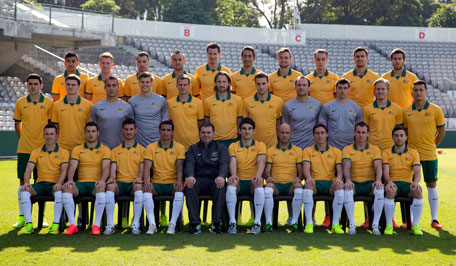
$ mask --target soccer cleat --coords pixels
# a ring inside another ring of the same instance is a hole
[[[368,228],[369,226],[369,220],[365,220],[365,222],[359,226],[362,228]]]
[[[393,222],[393,227],[394,229],[398,229],[399,227],[396,223],[394,219],[392,220]]]
[[[114,226],[109,226],[109,225],[105,227],[104,235],[110,235],[115,233],[115,229]]]
[[[133,224],[132,227],[132,234],[137,235],[141,233],[141,231],[139,227]]]
[[[157,232],[157,228],[155,224],[150,224],[148,229],[146,233],[146,234],[150,234],[151,235],[156,233]]]
[[[273,231],[272,224],[268,223],[267,223],[265,227],[265,228],[264,232],[267,233],[271,233]]]
[[[433,220],[431,224],[431,227],[437,229],[442,229],[443,227],[437,220]]]
[[[166,233],[169,234],[175,234],[175,225],[173,223],[169,223],[168,228]]]
[[[291,224],[289,228],[291,232],[300,232],[300,231],[299,227],[297,223],[293,223],[295,224]]]
[[[323,222],[320,226],[323,227],[329,227],[330,225],[330,218],[329,216],[325,216],[325,218]]]
[[[394,229],[393,225],[391,224],[387,224],[387,225],[384,231],[384,235],[393,235]]]
[[[332,234],[345,234],[345,233],[342,229],[340,225],[341,224],[333,224],[331,230]]]
[[[160,218],[160,226],[165,227],[167,227],[169,225],[168,222],[168,217],[165,215],[161,215]]]
[[[237,232],[237,227],[236,223],[231,223],[233,222],[229,223],[228,228],[228,234],[236,234]]]
[[[261,233],[261,225],[258,223],[254,223],[250,231],[250,234],[254,234],[256,235]]]
[[[64,233],[64,235],[71,235],[77,233],[78,233],[78,229],[75,225],[71,224]]]
[[[423,234],[422,230],[420,229],[419,225],[414,225],[411,229],[411,234],[418,236],[422,236]]]
[[[197,225],[190,225],[189,234],[200,234],[201,232],[201,225],[199,224],[195,224]]]
[[[289,217],[286,222],[285,225],[286,226],[291,226],[291,222],[292,218],[290,217]]]
[[[381,235],[381,233],[379,229],[377,228],[373,228],[372,231],[372,235],[379,236],[377,235]]]
[[[125,229],[129,227],[128,220],[126,217],[122,217],[122,229]]]
[[[95,235],[101,235],[101,231],[99,226],[97,225],[93,225],[92,228],[92,233],[90,234]]]
[[[221,227],[220,229],[220,225],[219,223],[215,223],[211,225],[210,228],[210,233],[215,234],[221,234],[222,232]]]
[[[354,235],[358,232],[356,232],[356,227],[352,228],[350,228],[347,234],[352,235]]]
[[[313,231],[314,224],[311,222],[312,223],[307,223],[304,230],[304,233],[311,234],[315,231]]]
[[[33,225],[32,223],[28,223],[25,225],[25,229],[24,234],[29,234],[29,235],[33,233],[34,232]]]
[[[407,223],[405,223],[401,225],[400,228],[405,229],[407,229]],[[411,222],[411,226],[413,226],[413,222]]]
[[[59,224],[53,223],[50,229],[49,234],[53,234],[54,235],[59,234]]]
[[[241,216],[238,216],[237,220],[237,224],[243,225],[241,224],[243,224]]]
[[[246,224],[244,225],[248,227],[253,226],[254,222],[254,217],[251,217],[247,222],[248,223],[244,223]]]
[[[22,216],[19,216],[17,221],[13,226],[13,228],[18,229],[19,229],[25,226],[26,223],[25,220],[24,216],[20,215]]]

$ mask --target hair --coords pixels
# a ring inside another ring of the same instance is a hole
[[[140,74],[139,74],[138,78],[138,82],[141,78],[150,78],[153,83],[153,81],[154,79],[151,73],[149,72],[145,72]]]
[[[48,123],[50,124],[46,124],[43,131],[44,133],[44,130],[49,129],[55,129],[56,134],[58,134],[58,129],[56,125],[52,123]]]
[[[138,51],[136,58],[135,57],[136,61],[139,57],[145,57],[143,56],[147,57],[148,61],[149,59],[149,55],[148,53],[144,51],[140,51],[139,53]]]
[[[109,52],[102,52],[104,53],[100,54],[99,59],[101,62],[101,58],[110,58],[111,60],[115,60],[114,59],[113,55]]]
[[[267,82],[269,81],[268,75],[267,74],[263,72],[259,72],[259,73],[255,75],[254,80],[256,83],[257,79],[263,78],[266,78]]]
[[[244,51],[251,51],[253,54],[254,58],[256,58],[256,53],[254,47],[250,46],[245,46],[241,51],[241,56],[243,56]]]
[[[364,47],[358,47],[353,50],[353,55],[354,57],[356,53],[359,52],[365,52],[366,56],[368,56],[368,50]]]
[[[208,122],[209,123],[204,123],[199,126],[199,132],[201,132],[201,129],[204,127],[211,127],[214,133],[215,131],[215,127],[212,123]]]
[[[388,90],[389,90],[390,84],[390,82],[386,79],[382,78],[378,78],[374,83],[374,89],[376,85],[381,83],[386,84]]]
[[[397,125],[393,128],[392,133],[393,136],[395,132],[400,130],[404,130],[406,136],[408,136],[408,132],[407,128],[406,128],[402,125]]]
[[[81,81],[79,77],[80,76],[78,76],[74,74],[72,74],[68,75],[65,79],[65,83],[67,80],[73,80],[77,81],[78,85],[82,84],[81,83]]]
[[[28,75],[26,80],[27,82],[28,83],[30,79],[34,79],[38,80],[41,85],[42,83],[42,79],[40,75],[35,73],[32,73]]]
[[[391,60],[394,54],[402,54],[404,60],[406,57],[405,51],[399,48],[397,48],[393,50],[390,54],[390,60]]]
[[[327,50],[323,49],[318,49],[314,51],[313,56],[315,59],[317,55],[320,54],[325,54],[328,59],[328,57],[329,55]]]
[[[119,86],[119,79],[114,75],[109,75],[111,76],[106,77],[108,78],[104,81],[105,85],[108,80],[112,80],[116,81]]]
[[[77,61],[79,61],[79,58],[77,54],[73,51],[67,51],[64,56],[65,61],[66,59],[72,57],[76,57]]]
[[[370,128],[368,124],[363,121],[359,122],[355,125],[355,126],[354,128],[356,132],[356,128],[359,127],[365,127],[367,128],[367,132],[370,132]]]
[[[231,84],[231,79],[230,75],[226,72],[225,71],[221,71],[219,72],[215,75],[214,82],[215,83],[216,83],[217,78],[220,76],[225,76],[227,79],[230,86]],[[217,85],[215,84],[214,89],[215,90],[217,90]]]
[[[172,121],[170,120],[164,120],[166,121],[162,121],[159,125],[159,129],[163,128],[162,127],[162,125],[171,125],[172,130],[174,131],[174,125]]]
[[[97,123],[93,121],[89,121],[91,122],[87,122],[85,126],[85,130],[88,128],[86,127],[95,126],[97,130],[98,131],[99,131],[99,127]]]
[[[326,133],[328,133],[328,128],[325,124],[321,123],[316,124],[313,128],[313,132],[314,134],[316,129],[322,127],[320,128],[324,128]]]
[[[206,50],[208,53],[209,49],[217,49],[218,53],[222,52],[221,51],[221,49],[220,45],[215,42],[213,42],[209,43],[206,47]]]
[[[134,125],[135,129],[136,127],[136,121],[132,118],[126,118],[122,123],[122,128],[126,125]]]
[[[181,50],[177,49],[175,50],[171,53],[171,58],[175,55],[180,55],[178,54],[182,55],[183,58],[185,58],[185,55]]]
[[[335,85],[336,89],[338,85],[341,84],[348,84],[349,89],[350,87],[350,81],[344,78],[340,78],[336,83]]]
[[[283,47],[284,48],[280,48],[277,52],[276,56],[277,56],[278,58],[279,54],[286,52],[288,52],[290,56],[291,57],[292,57],[291,50],[289,48]]]
[[[178,75],[176,82],[177,84],[179,81],[180,80],[187,80],[189,85],[191,84],[191,80],[190,76],[186,75],[187,74],[183,74],[179,76]]]
[[[239,130],[241,129],[244,124],[250,124],[253,128],[254,130],[255,128],[255,122],[249,117],[245,117],[244,119],[243,117],[239,124]]]
[[[297,85],[298,81],[302,80],[303,79],[307,81],[309,87],[311,84],[311,83],[310,79],[302,75],[298,77],[295,81],[295,86]]]
[[[418,80],[413,83],[413,87],[415,87],[415,85],[424,85],[426,92],[427,90],[427,83],[423,80]]]

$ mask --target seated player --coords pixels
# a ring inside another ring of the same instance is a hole
[[[45,143],[42,147],[33,150],[28,161],[24,176],[24,185],[21,194],[21,203],[24,213],[26,224],[25,234],[33,234],[33,229],[30,196],[47,196],[54,195],[54,221],[49,232],[51,234],[59,234],[59,223],[63,208],[62,195],[62,185],[66,177],[68,168],[69,156],[68,151],[58,146],[57,141],[58,134],[56,125],[49,124],[44,127],[43,135]],[[30,185],[31,174],[36,167],[38,171],[38,178],[35,184]]]
[[[403,197],[414,197],[411,208],[413,225],[412,230],[412,234],[417,235],[424,235],[419,226],[420,220],[424,203],[422,195],[422,189],[419,183],[421,179],[421,168],[419,156],[417,151],[411,148],[407,147],[408,131],[402,125],[394,126],[392,133],[394,144],[392,149],[383,151],[382,155],[383,163],[383,177],[386,184],[385,189],[386,194],[384,202],[385,215],[387,224],[384,233],[386,235],[393,235],[393,227],[392,220],[394,216],[395,208],[395,203],[394,198],[398,196]]]
[[[74,148],[71,155],[70,164],[68,172],[68,179],[64,186],[63,200],[65,209],[69,220],[70,225],[64,234],[70,235],[77,232],[77,229],[74,216],[74,202],[73,197],[82,196],[90,196],[95,195],[95,217],[92,229],[92,235],[101,235],[100,224],[106,204],[106,181],[109,175],[111,160],[111,152],[109,148],[100,143],[98,139],[99,133],[98,125],[94,122],[88,122],[85,127],[85,143]],[[78,178],[76,183],[74,180],[76,169],[78,172]]]
[[[303,186],[301,185],[302,179],[302,149],[296,146],[291,144],[290,140],[292,135],[291,128],[289,124],[284,123],[279,126],[278,135],[278,143],[276,147],[272,147],[267,150],[267,162],[264,175],[267,183],[264,189],[265,197],[264,209],[266,220],[265,232],[272,232],[272,213],[274,204],[273,195],[294,195],[293,203],[292,204],[293,214],[291,222],[293,224],[292,228],[297,230],[297,220],[301,211]]]

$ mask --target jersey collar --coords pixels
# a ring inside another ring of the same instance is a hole
[[[366,69],[362,75],[359,75],[356,71],[356,69],[353,69],[353,75],[356,76],[360,77],[361,79],[367,74],[368,70],[367,67]]]
[[[369,145],[367,142],[366,145],[363,149],[358,149],[358,146],[357,148],[356,143],[353,143],[353,148],[356,150],[358,150],[362,152],[365,150],[369,149]]]
[[[176,76],[173,70],[172,74],[172,78],[176,78]],[[188,74],[187,73],[184,69],[184,74]]]
[[[401,75],[401,77],[405,77],[406,75],[406,71],[405,66]],[[398,79],[400,77],[397,77],[394,75],[394,70],[392,70],[391,73],[391,77],[395,77]]]
[[[229,91],[226,99],[220,99],[219,95],[218,94],[217,92],[216,94],[216,100],[222,100],[220,101],[230,100],[231,98],[231,94]]]
[[[281,149],[279,144],[276,145],[276,148],[283,151],[288,150],[290,150],[292,147],[291,141],[286,149]]]
[[[329,74],[329,72],[326,68],[325,74],[322,76],[318,76],[315,69],[315,72],[314,70],[313,76],[315,77],[319,77],[320,79],[324,76],[328,76]]]
[[[255,145],[255,141],[253,138],[252,141],[251,145],[247,146],[244,146],[242,142],[242,139],[238,141],[240,141],[240,147],[245,147],[247,149],[250,147]]]
[[[158,141],[158,146],[166,151],[168,149],[172,149],[173,147],[173,139],[171,142],[169,146],[170,147],[164,148],[161,142],[161,140]]]
[[[268,91],[268,96],[266,100],[264,101],[270,101],[271,97],[271,93],[269,92]],[[260,101],[257,95],[257,93],[255,93],[254,98],[255,101]],[[262,99],[261,102],[264,102]]]
[[[378,103],[377,105],[377,101],[376,99],[373,103],[374,108],[379,108]],[[391,104],[390,100],[387,100],[387,104],[386,107],[390,107],[391,105]]]
[[[58,152],[59,148],[58,144],[56,142],[56,145],[53,151],[50,152]],[[47,152],[45,143],[42,147],[41,151],[43,152]]]
[[[248,77],[251,73],[252,75],[256,73],[256,71],[255,67],[253,67],[251,72],[249,73],[245,73],[243,68],[241,68],[240,73],[242,75],[244,75]]]
[[[417,109],[415,103],[412,104],[412,110],[416,110],[421,111],[419,110],[424,110],[428,109],[429,105],[430,105],[428,101],[427,100],[423,108],[421,109]]]
[[[127,147],[127,149],[129,149],[133,147],[134,148],[138,147],[137,146],[137,143],[136,140],[132,147]],[[124,141],[122,144],[122,148],[126,148]]]
[[[94,147],[96,148],[89,148],[86,142],[84,142],[84,148],[86,149],[90,149],[91,150],[100,148],[101,144],[100,141],[98,141],[96,146]]]
[[[209,71],[215,72],[216,71],[220,71],[221,69],[221,64],[219,63],[218,67],[215,69],[210,69],[209,65],[207,63],[206,66],[206,70]]]
[[[327,143],[326,148],[326,149],[322,151],[319,150],[316,144],[314,146],[315,150],[323,154],[325,152],[329,150],[329,146]]]
[[[77,98],[76,104],[78,104],[78,106],[81,102],[81,98],[78,94],[78,100]],[[65,104],[69,104],[67,97],[68,96],[65,96],[63,101],[64,101]]]
[[[67,71],[65,69],[64,74],[64,78],[65,78],[69,75]],[[79,70],[76,70],[76,75],[79,76],[80,76],[80,74]]]
[[[288,72],[286,76],[282,76],[280,72],[280,69],[277,70],[277,75],[280,77],[286,78],[288,76],[292,75],[292,71],[291,67],[290,67]]]
[[[191,102],[192,100],[192,96],[193,95],[189,94],[189,98],[186,102],[182,102],[182,103]],[[176,102],[181,102],[179,96],[179,94],[176,99],[178,101]]]
[[[397,154],[396,153],[400,155],[403,155],[401,154],[406,153],[408,152],[408,148],[406,144],[405,148],[403,153],[402,153],[398,153],[395,151],[395,147],[393,144],[392,150],[391,150],[393,154]]]
[[[42,103],[40,102],[44,102],[44,95],[40,93],[40,97],[38,101],[38,102]],[[33,102],[31,99],[30,95],[27,96],[27,101],[28,103]]]

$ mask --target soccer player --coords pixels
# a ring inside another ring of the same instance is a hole
[[[235,214],[237,199],[237,194],[243,195],[254,195],[255,215],[254,223],[250,231],[253,234],[259,234],[261,231],[261,218],[265,201],[263,173],[266,161],[266,146],[262,141],[254,140],[255,128],[255,123],[250,117],[244,117],[239,124],[239,128],[241,139],[229,146],[229,152],[230,160],[229,169],[231,175],[228,180],[228,184],[226,194],[226,202],[229,215],[229,222],[228,233],[233,234],[237,233],[237,228]]]
[[[431,225],[433,228],[440,229],[442,228],[437,219],[439,196],[438,197],[437,184],[438,162],[436,154],[436,147],[443,139],[445,135],[445,121],[443,113],[440,107],[426,100],[427,90],[427,85],[425,81],[419,80],[413,84],[413,93],[414,103],[410,106],[404,109],[404,126],[407,127],[410,134],[408,141],[410,147],[418,151],[423,171],[424,178],[428,192],[428,199],[430,207],[432,221]]]
[[[105,52],[99,55],[99,64],[101,72],[98,76],[94,76],[87,81],[85,89],[85,96],[83,96],[94,104],[106,98],[106,92],[104,89],[105,81],[108,77],[112,75],[111,71],[114,66],[114,58],[110,52]],[[119,80],[119,84],[118,97],[120,98],[124,97],[124,84],[122,80],[118,79]]]
[[[54,222],[49,231],[50,234],[59,234],[59,223],[63,208],[62,188],[68,169],[69,155],[68,151],[59,147],[56,142],[58,134],[56,125],[48,124],[44,128],[43,136],[45,144],[41,147],[34,150],[31,154],[24,176],[24,185],[21,194],[21,203],[24,213],[26,224],[25,234],[29,234],[33,233],[32,215],[31,208],[32,207],[30,197],[44,195],[49,196],[54,195]],[[39,177],[36,183],[31,185],[30,182],[31,174],[35,168],[37,168]]]
[[[255,75],[261,72],[261,71],[255,68],[254,64],[256,57],[255,49],[250,46],[245,46],[241,52],[241,60],[243,65],[241,69],[231,75],[232,79],[231,88],[232,92],[244,99],[248,97],[252,96],[257,92],[254,79]]]
[[[314,63],[316,68],[314,72],[309,74],[306,76],[311,82],[312,91],[310,91],[310,96],[319,101],[323,105],[335,99],[334,94],[335,85],[339,78],[335,73],[328,71],[327,67],[328,61],[328,51],[323,49],[319,49],[314,52]]]
[[[148,72],[139,74],[139,83],[141,88],[141,92],[129,100],[129,104],[132,106],[138,130],[138,134],[136,136],[138,143],[145,147],[154,142],[158,141],[159,137],[158,134],[160,121],[168,120],[168,106],[165,99],[152,91],[152,86],[154,79],[152,75]]]
[[[355,64],[355,68],[351,71],[346,73],[341,77],[350,81],[351,85],[350,99],[362,107],[362,108],[370,104],[374,101],[374,83],[380,76],[376,73],[368,69],[367,65],[369,58],[367,49],[363,47],[356,47],[353,52],[353,60]]]
[[[422,189],[419,183],[421,179],[420,159],[417,151],[407,146],[408,133],[406,128],[401,125],[393,127],[392,136],[395,145],[390,149],[385,150],[382,154],[383,164],[383,177],[386,184],[385,189],[386,194],[384,202],[384,206],[387,225],[384,232],[385,235],[393,235],[393,227],[392,220],[394,216],[395,208],[395,203],[394,199],[396,196],[409,197],[413,197],[412,207],[411,205],[413,227],[412,228],[412,234],[417,235],[424,235],[419,226],[420,220],[424,203],[422,195]]]
[[[207,98],[204,102],[204,107],[205,123],[212,123],[215,127],[215,132],[214,139],[220,141],[228,147],[232,143],[236,141],[238,134],[237,130],[239,123],[242,118],[243,108],[243,102],[242,98],[230,92],[231,79],[228,73],[221,71],[215,77],[215,94]]]
[[[106,182],[109,177],[111,161],[111,151],[98,140],[99,134],[98,125],[94,122],[88,122],[85,127],[85,143],[74,148],[71,155],[70,164],[68,171],[68,179],[64,186],[63,200],[65,209],[69,220],[70,226],[64,234],[70,235],[78,232],[77,231],[74,215],[74,202],[73,197],[82,196],[88,196],[95,195],[95,218],[92,227],[92,235],[101,235],[100,224],[106,204]],[[77,169],[78,177],[77,182],[73,181]]]
[[[101,143],[111,149],[116,147],[123,142],[123,135],[121,130],[123,121],[127,118],[133,118],[133,109],[129,104],[118,98],[119,82],[117,78],[111,75],[106,79],[105,83],[106,99],[94,104],[91,110],[91,120],[97,123],[100,129],[100,135],[99,139]]]
[[[389,86],[390,84],[388,80],[379,77],[374,83],[374,87],[375,101],[371,104],[368,105],[363,108],[364,121],[370,128],[369,143],[376,145],[383,151],[389,149],[393,146],[393,141],[390,135],[392,130],[396,125],[403,124],[403,115],[402,108],[397,104],[388,100]]]
[[[303,192],[303,201],[306,220],[304,233],[313,233],[312,211],[314,206],[313,195],[329,195],[334,196],[332,207],[333,208],[332,233],[339,234],[344,234],[339,222],[344,202],[344,187],[342,171],[342,158],[340,150],[328,144],[327,140],[329,135],[327,126],[323,124],[317,124],[313,130],[313,135],[315,139],[315,146],[307,147],[303,152],[303,174],[306,179]]]
[[[418,80],[415,74],[410,72],[405,69],[405,58],[406,60],[405,52],[401,49],[394,49],[390,54],[390,60],[393,67],[393,70],[382,75],[381,77],[388,80],[390,83],[390,91],[388,97],[389,100],[400,105],[402,109],[403,109],[411,105],[413,101],[412,94],[412,89],[414,82]]]
[[[194,97],[198,97],[200,92],[199,91],[199,84],[197,79],[191,74],[186,72],[184,68],[185,62],[186,62],[184,53],[179,50],[175,50],[171,56],[171,63],[173,67],[173,72],[170,73],[163,77],[161,82],[162,84],[161,91],[155,93],[163,96],[168,99],[178,96],[177,82],[177,78],[181,75],[185,74],[191,78],[191,93]]]
[[[258,73],[255,77],[255,84],[257,88],[257,93],[253,96],[246,98],[243,105],[244,106],[243,117],[249,117],[254,120],[257,126],[257,130],[255,130],[255,139],[264,143],[268,147],[274,147],[277,143],[277,128],[281,123],[283,100],[277,96],[271,94],[268,90],[269,83],[268,76],[264,73]]]
[[[26,87],[29,93],[27,96],[22,97],[16,102],[14,114],[13,118],[15,122],[15,130],[19,140],[17,147],[17,176],[19,180],[18,196],[19,214],[18,221],[12,226],[15,228],[21,228],[26,224],[21,206],[21,191],[24,184],[24,175],[30,155],[34,149],[41,147],[44,143],[43,134],[43,129],[50,119],[53,105],[53,101],[40,93],[43,86],[41,77],[37,74],[30,74],[27,78]],[[34,169],[34,178],[37,179],[37,171]]]
[[[141,87],[139,77],[142,73],[148,72],[148,68],[151,63],[149,59],[149,54],[143,51],[137,53],[136,60],[137,72],[129,77],[125,81],[125,87],[124,92],[125,100],[129,101],[128,100],[141,92]],[[153,78],[153,82],[151,90],[155,93],[161,95],[162,87],[162,82],[159,76],[151,73]]]
[[[78,67],[80,63],[78,57],[76,53],[72,51],[65,52],[64,60],[65,72],[60,75],[55,77],[53,83],[52,88],[52,92],[53,100],[56,101],[66,96],[65,82],[65,78],[70,74],[74,74],[78,76],[81,80],[81,85],[78,94],[82,97],[84,97],[84,92],[86,83],[89,79],[89,75],[79,72]]]
[[[350,82],[346,79],[342,78],[336,82],[336,98],[323,106],[320,114],[319,121],[327,126],[330,132],[328,141],[329,145],[333,146],[341,150],[348,145],[353,144],[353,134],[351,133],[356,124],[363,121],[363,113],[359,105],[349,99],[350,87]]]
[[[382,157],[380,149],[376,146],[368,143],[369,134],[369,126],[363,122],[358,122],[354,129],[354,144],[345,147],[342,152],[343,171],[345,182],[344,189],[344,204],[349,220],[349,230],[348,234],[356,234],[356,224],[354,218],[354,202],[353,195],[366,196],[370,196],[374,195],[374,202],[373,206],[374,212],[373,223],[372,227],[374,236],[379,233],[378,226],[380,217],[383,209],[384,199],[384,188],[382,182]]]
[[[294,87],[294,83],[297,78],[302,75],[301,73],[292,69],[290,65],[292,61],[292,57],[291,52],[289,48],[282,48],[277,51],[277,60],[279,67],[277,71],[270,74],[269,75],[270,84],[269,89],[274,95],[280,97],[283,101],[285,103],[292,99],[296,97],[296,92]]]
[[[293,214],[291,221],[294,229],[298,229],[297,220],[301,211],[303,186],[301,184],[303,179],[302,170],[302,149],[296,146],[291,144],[290,140],[292,135],[291,126],[285,123],[284,123],[279,126],[278,133],[278,143],[276,147],[272,147],[267,150],[267,161],[264,173],[265,178],[267,183],[264,189],[265,198],[264,207],[266,222],[265,232],[272,232],[272,213],[274,205],[273,195],[294,195],[292,204]]]
[[[221,71],[224,71],[231,75],[230,69],[220,64],[219,61],[221,54],[221,49],[218,43],[212,42],[207,45],[206,50],[206,54],[209,62],[205,65],[199,66],[196,70],[195,74],[195,78],[198,80],[199,88],[201,96],[201,100],[203,101],[210,96],[214,94],[214,79],[216,74]]]
[[[290,125],[292,130],[291,139],[291,143],[303,149],[310,146],[314,145],[315,142],[312,136],[312,129],[317,124],[322,106],[320,102],[309,96],[309,92],[311,89],[311,83],[309,79],[303,76],[299,76],[295,82],[295,89],[298,96],[284,104],[282,111],[282,122]]]
[[[203,102],[199,99],[190,95],[189,91],[191,83],[191,78],[186,75],[180,75],[177,80],[177,84],[179,92],[179,95],[173,98],[168,100],[169,119],[173,121],[175,127],[174,136],[175,140],[183,145],[186,150],[194,143],[198,142],[199,136],[198,128],[204,121],[204,111]]]
[[[189,234],[197,234],[201,232],[200,205],[199,195],[212,195],[212,218],[211,233],[220,234],[221,232],[222,212],[224,211],[225,197],[225,179],[229,173],[229,161],[228,150],[226,146],[214,140],[214,126],[210,123],[205,123],[200,126],[199,131],[200,141],[190,147],[186,155],[185,168],[185,172],[187,176],[185,192],[187,200],[187,206],[188,210],[190,227]]]

